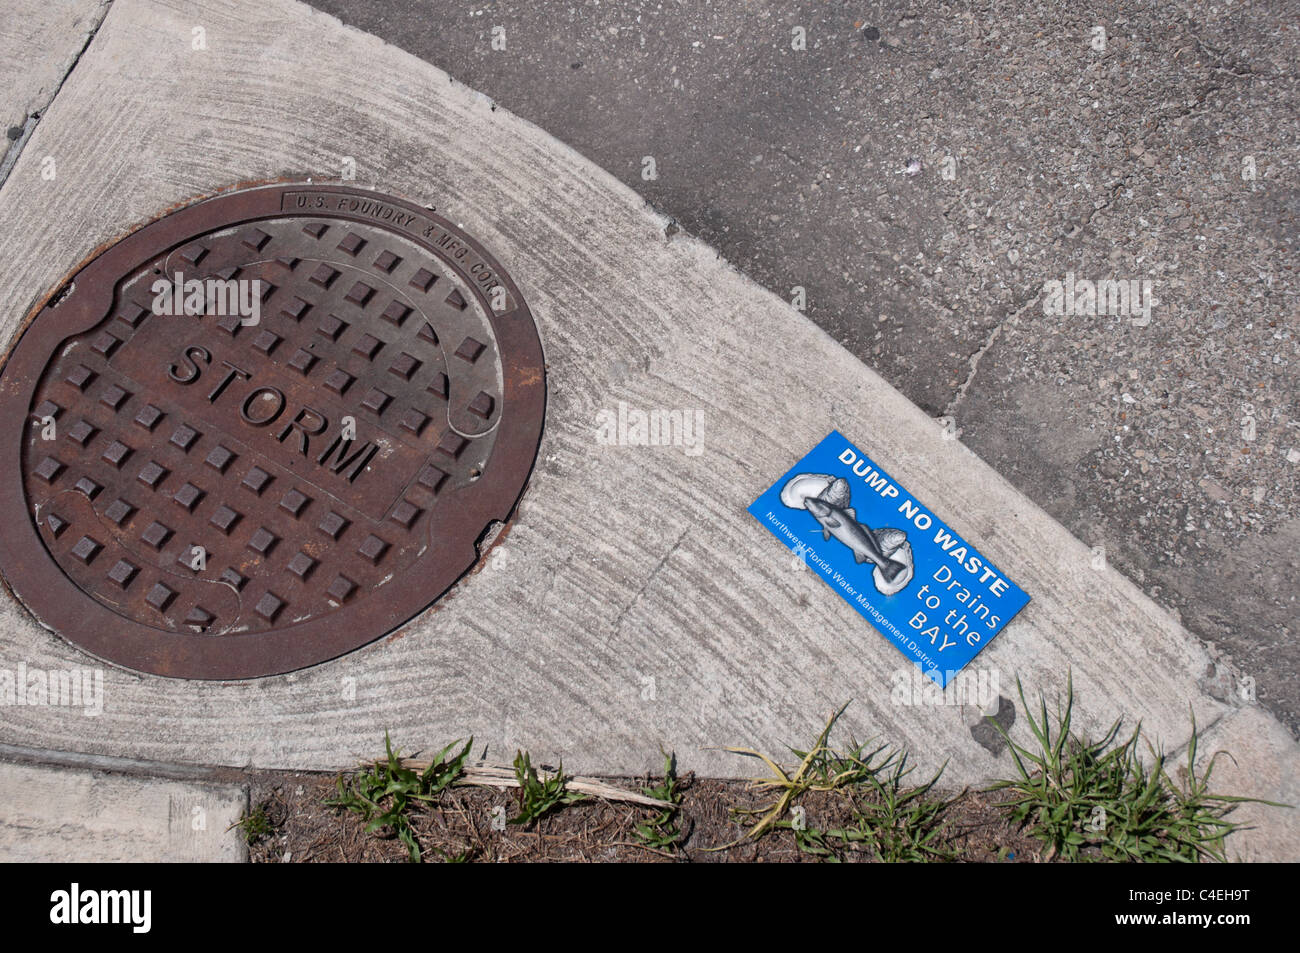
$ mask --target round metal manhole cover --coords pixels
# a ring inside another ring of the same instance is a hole
[[[512,513],[536,458],[545,406],[544,364],[536,328],[516,285],[484,248],[449,222],[414,204],[365,190],[303,184],[234,191],[178,210],[122,239],[92,259],[30,321],[4,367],[0,390],[3,412],[0,571],[39,621],[99,658],[142,672],[190,678],[241,678],[280,673],[336,657],[392,630],[428,607],[474,564],[483,531]]]

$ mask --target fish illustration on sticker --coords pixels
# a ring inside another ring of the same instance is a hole
[[[850,609],[876,629],[899,652],[939,686],[948,685],[1031,600],[1028,594],[976,548],[840,432],[833,430],[764,489],[746,511],[795,555],[799,568],[810,568]]]
[[[825,541],[834,539],[849,549],[858,565],[872,563],[872,579],[877,591],[887,596],[900,592],[912,580],[914,572],[912,551],[905,532],[892,527],[872,528],[859,521],[851,503],[851,490],[846,479],[825,474],[801,473],[788,480],[780,493],[781,502],[787,507],[806,510],[819,524]]]

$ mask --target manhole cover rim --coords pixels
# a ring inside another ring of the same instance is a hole
[[[414,243],[462,278],[490,321],[501,358],[504,382],[495,448],[479,479],[430,510],[429,539],[451,522],[477,529],[459,534],[457,549],[438,560],[422,555],[397,578],[383,600],[365,599],[316,617],[264,631],[213,636],[168,632],[127,618],[85,593],[61,568],[42,540],[29,508],[20,452],[5,453],[0,460],[0,511],[9,527],[0,537],[0,573],[20,602],[43,625],[97,659],[140,673],[196,679],[231,680],[282,674],[334,659],[386,636],[433,605],[479,561],[475,542],[494,521],[508,523],[529,481],[539,448],[546,401],[545,365],[539,333],[527,303],[511,276],[485,247],[451,222],[425,207],[386,193],[340,185],[292,182],[229,190],[175,209],[93,253],[55,285],[52,293],[26,315],[0,369],[0,439],[16,450],[27,439],[32,403],[41,376],[63,342],[96,326],[109,314],[119,282],[152,259],[213,230],[283,217],[332,218],[384,228]],[[286,193],[355,196],[394,208],[418,223],[430,222],[472,250],[506,289],[513,308],[498,314],[474,280],[452,256],[413,230],[401,231],[371,217],[339,208],[311,208],[297,213],[282,206]],[[74,290],[57,305],[57,320],[45,314],[61,290],[71,286]]]

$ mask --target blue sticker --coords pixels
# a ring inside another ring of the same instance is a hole
[[[834,431],[751,505],[748,512],[818,573],[844,599],[933,680],[943,687],[983,649],[1027,603],[1028,595],[842,435]]]

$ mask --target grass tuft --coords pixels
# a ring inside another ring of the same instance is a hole
[[[251,846],[263,837],[268,836],[273,832],[273,826],[264,805],[260,805],[248,812],[233,826],[238,827],[247,844]]]
[[[1165,752],[1147,747],[1152,759],[1145,765],[1140,755],[1140,721],[1131,734],[1121,740],[1119,719],[1098,741],[1081,738],[1072,731],[1074,695],[1070,676],[1063,706],[1058,703],[1055,717],[1050,719],[1045,699],[1040,694],[1037,719],[1028,705],[1019,678],[1016,686],[1036,744],[1031,749],[1015,743],[999,723],[993,722],[1011,751],[1018,777],[996,781],[988,790],[1009,792],[1010,798],[999,805],[1045,846],[1044,859],[1167,862],[1227,861],[1223,840],[1241,825],[1226,818],[1242,802],[1286,806],[1256,799],[1209,793],[1209,786],[1218,752],[1199,776],[1195,767],[1198,733],[1194,717],[1182,784],[1168,775]]]
[[[555,809],[585,800],[585,795],[567,790],[568,776],[564,774],[562,761],[556,772],[545,778],[540,777],[536,768],[532,765],[529,753],[518,751],[514,763],[515,773],[519,788],[520,813],[507,821],[511,824],[528,825]]]
[[[850,823],[837,828],[795,830],[796,843],[806,852],[838,861],[849,851],[868,849],[878,861],[890,863],[913,863],[955,860],[959,854],[948,845],[945,813],[954,801],[931,797],[930,793],[942,774],[942,768],[929,780],[919,785],[908,785],[907,779],[914,769],[905,751],[881,747],[869,752],[865,746],[857,746],[847,754],[831,756],[839,776],[851,779],[837,788],[852,802]],[[778,826],[792,827],[791,822],[785,821]]]
[[[679,844],[682,834],[678,821],[682,796],[676,770],[676,760],[672,754],[664,753],[665,764],[663,781],[656,787],[642,787],[642,792],[650,797],[669,802],[671,806],[659,809],[648,819],[636,825],[634,832],[639,842],[645,846],[668,853],[674,852]]]
[[[765,755],[748,747],[723,749],[763,761],[771,773],[769,777],[752,779],[751,785],[758,790],[781,790],[776,802],[757,810],[735,809],[736,815],[758,817],[741,839],[755,839],[775,829],[791,830],[801,851],[830,860],[840,860],[850,853],[869,852],[878,860],[890,862],[916,862],[953,859],[956,853],[946,846],[945,813],[953,801],[933,798],[931,792],[943,771],[919,786],[906,783],[913,769],[904,750],[851,742],[849,749],[841,753],[829,747],[830,732],[847,707],[847,703],[831,715],[810,750],[790,749],[800,763],[790,772]],[[850,821],[840,827],[824,829],[808,827],[803,815],[787,819],[799,799],[810,792],[830,792],[846,798]]]
[[[411,825],[410,809],[415,802],[434,802],[464,773],[464,764],[473,743],[472,737],[456,755],[450,754],[457,742],[447,745],[432,760],[429,766],[421,772],[402,766],[400,751],[393,749],[387,731],[385,737],[386,758],[358,770],[347,782],[341,775],[337,780],[337,796],[325,801],[326,805],[341,808],[361,816],[367,832],[374,833],[390,828],[407,848],[411,862],[421,863],[422,853]]]

